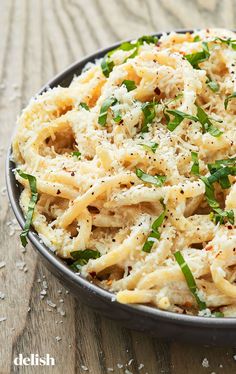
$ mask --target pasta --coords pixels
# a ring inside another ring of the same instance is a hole
[[[23,188],[20,199],[21,206],[26,216],[30,206],[32,215],[31,178],[22,177],[23,173],[34,176],[38,194],[32,221],[33,226],[44,243],[59,256],[65,259],[73,269],[91,281],[114,293],[117,300],[122,303],[139,303],[178,313],[207,316],[236,316],[236,229],[235,225],[236,203],[236,36],[233,32],[222,29],[208,29],[182,34],[163,34],[159,40],[155,37],[142,37],[136,41],[124,43],[102,59],[89,64],[80,75],[75,77],[68,88],[56,87],[32,99],[20,116],[13,144],[13,157],[20,172],[16,172],[16,177]]]

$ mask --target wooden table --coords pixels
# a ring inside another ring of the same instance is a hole
[[[198,347],[188,344],[170,343],[149,337],[141,333],[129,331],[118,324],[101,317],[73,298],[42,264],[29,244],[26,253],[22,252],[19,240],[19,230],[9,206],[4,185],[4,166],[5,152],[15,125],[16,117],[31,97],[47,80],[73,62],[98,49],[121,39],[130,38],[157,31],[183,28],[215,26],[234,28],[236,20],[235,0],[220,1],[214,0],[61,0],[0,0],[0,66],[1,72],[0,93],[0,160],[1,166],[0,189],[0,354],[0,374],[11,373],[47,373],[70,374],[74,373],[87,374],[124,373],[143,374],[172,373],[176,374],[189,373],[214,373],[219,374],[236,373],[236,361],[232,358],[236,353],[235,349]],[[42,356],[48,353],[55,358],[56,363],[55,367],[15,367],[12,360],[20,353],[27,357],[30,353],[37,353]],[[206,357],[210,367],[203,367],[202,362]],[[109,367],[114,371],[106,371]]]

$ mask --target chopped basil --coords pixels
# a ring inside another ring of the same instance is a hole
[[[158,147],[158,145],[159,144],[150,142],[148,146],[148,144],[139,144],[147,151],[153,151],[151,152],[155,153]]]
[[[102,71],[105,76],[105,77],[109,77],[110,74],[114,67],[114,62],[110,59],[112,55],[115,51],[120,50],[127,51],[134,50],[132,54],[125,59],[124,61],[125,63],[128,59],[133,58],[138,54],[139,47],[144,44],[145,41],[147,44],[151,44],[151,43],[155,44],[159,41],[157,36],[141,36],[137,41],[125,42],[120,45],[120,46],[109,52],[105,55],[101,63],[101,65]]]
[[[89,111],[90,109],[88,105],[84,102],[82,102],[78,105],[80,106],[86,110]]]
[[[154,101],[152,102],[147,102],[142,104],[142,110],[144,117],[141,132],[143,133],[148,132],[148,124],[152,123],[156,115],[156,113],[155,108],[158,103]]]
[[[88,263],[89,259],[96,259],[100,257],[101,255],[99,251],[88,249],[84,250],[80,250],[71,252],[70,254],[75,261],[70,267],[74,270],[80,270],[82,266],[86,265]]]
[[[21,178],[28,180],[31,192],[31,197],[29,202],[28,209],[26,217],[26,221],[24,227],[24,228],[20,235],[21,242],[24,247],[28,244],[27,237],[29,231],[33,216],[35,206],[37,202],[38,198],[37,186],[37,182],[35,177],[29,174],[27,174],[18,169],[17,171]]]
[[[157,175],[153,176],[149,174],[147,174],[140,169],[136,169],[136,173],[137,177],[141,179],[142,181],[153,184],[158,187],[162,186],[164,182],[165,182],[167,177],[163,175]]]
[[[125,80],[122,82],[122,86],[123,84],[125,85],[128,92],[129,92],[137,88],[137,86],[136,86],[134,81],[130,80]]]
[[[199,67],[199,63],[203,62],[209,58],[210,54],[209,50],[208,45],[206,42],[202,42],[202,46],[203,50],[201,52],[197,52],[192,54],[189,54],[184,56],[195,69],[200,69]]]
[[[226,110],[227,109],[229,101],[233,99],[234,98],[236,98],[236,92],[233,92],[231,95],[227,96],[227,97],[224,102],[224,106]]]
[[[204,182],[205,186],[205,193],[206,199],[209,205],[212,209],[214,213],[210,215],[213,217],[213,221],[217,224],[218,223],[222,224],[226,220],[227,220],[232,224],[234,224],[234,214],[233,210],[223,211],[225,210],[221,209],[219,204],[215,197],[215,193],[214,188],[212,184],[214,182],[210,182],[209,180],[212,176],[208,177],[202,176],[201,179]]]
[[[201,107],[197,106],[197,117],[202,126],[203,132],[203,133],[208,132],[213,136],[216,137],[218,137],[223,134],[222,133],[218,128],[214,126],[210,119],[210,118],[207,114]]]
[[[207,82],[206,82],[209,88],[214,92],[218,92],[220,88],[219,84],[215,81],[211,80],[208,76],[208,78]]]
[[[233,49],[236,50],[236,40],[234,40],[230,38],[225,39],[218,37],[217,37],[213,40],[216,41],[220,41],[220,42],[229,46]]]
[[[194,116],[187,114],[181,111],[177,110],[164,109],[164,114],[167,121],[167,127],[171,132],[175,130],[182,122],[185,118],[195,121],[199,120]],[[167,114],[170,114],[174,116],[175,117],[171,120],[169,115]]]
[[[199,298],[198,292],[199,292],[193,275],[181,252],[179,251],[178,251],[174,253],[174,256],[177,262],[180,267],[190,291],[193,295],[195,298],[197,303],[200,310],[202,310],[206,309],[206,303]]]
[[[117,99],[113,97],[109,98],[107,98],[103,103],[101,107],[100,112],[98,119],[98,123],[102,126],[105,126],[106,124],[108,112],[108,109],[112,106],[117,103]]]
[[[164,210],[160,215],[153,223],[151,229],[152,227],[152,230],[143,246],[142,251],[149,253],[150,253],[152,247],[156,239],[159,240],[160,238],[160,233],[158,230],[159,228],[162,224],[165,218],[166,214],[166,210]]]
[[[72,151],[72,156],[79,158],[80,158],[81,154],[82,153],[78,151],[74,151],[73,153]]]
[[[224,317],[224,313],[219,311],[214,312],[212,313],[212,317],[219,318],[223,318]]]
[[[195,152],[191,152],[191,156],[193,163],[193,164],[191,168],[191,173],[197,175],[199,175],[199,165],[198,154]]]
[[[201,40],[199,35],[196,35],[193,40],[193,42],[199,42]]]
[[[108,56],[105,56],[102,61],[101,64],[102,71],[104,75],[104,76],[108,78],[110,74],[114,67],[114,65],[113,60],[112,62]]]
[[[119,110],[114,112],[113,111],[114,115],[113,120],[117,123],[119,123],[122,119],[121,113]]]
[[[236,166],[232,167],[227,166],[218,168],[219,169],[214,169],[214,165],[210,164],[209,163],[208,167],[211,173],[211,176],[208,177],[208,181],[211,183],[218,181],[220,182],[222,188],[225,189],[230,188],[231,185],[228,178],[228,175],[236,175]]]

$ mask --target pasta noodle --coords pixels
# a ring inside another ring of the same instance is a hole
[[[79,76],[75,77],[68,88],[56,87],[32,99],[20,117],[13,143],[13,156],[18,169],[35,177],[37,182],[38,201],[35,206],[32,224],[45,244],[84,277],[115,293],[117,300],[122,303],[145,304],[172,312],[213,316],[215,312],[228,317],[236,315],[236,229],[234,220],[236,213],[236,40],[236,36],[233,32],[222,29],[207,29],[184,34],[163,34],[159,40],[154,37],[144,37],[130,43],[125,43],[100,60],[89,64]],[[23,178],[16,171],[16,177],[23,187],[20,199],[21,206],[26,216],[31,196],[29,180]],[[184,263],[178,263],[177,252],[181,252]]]

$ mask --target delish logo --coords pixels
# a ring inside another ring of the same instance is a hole
[[[41,357],[38,355],[40,354],[30,354],[30,356],[28,357],[23,357],[23,354],[20,353],[19,356],[14,358],[14,365],[19,366],[54,366],[55,364],[55,359],[48,354],[45,355],[47,356]]]

